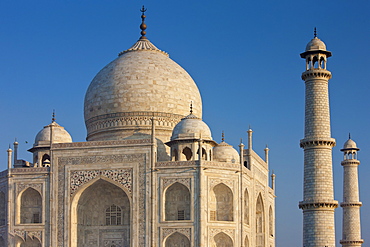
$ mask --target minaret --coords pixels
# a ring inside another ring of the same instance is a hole
[[[304,139],[300,140],[300,145],[304,150],[304,198],[299,204],[299,208],[303,209],[303,247],[335,247],[335,237],[334,210],[338,206],[338,202],[334,200],[332,166],[332,149],[335,145],[335,139],[331,138],[328,87],[328,82],[331,77],[330,71],[326,70],[326,66],[327,58],[331,56],[331,52],[327,51],[324,42],[317,38],[315,28],[315,34],[313,39],[307,44],[305,52],[299,55],[306,60],[306,71],[302,73],[302,78],[305,82],[305,132]]]
[[[345,142],[343,149],[340,150],[344,153],[344,160],[340,163],[343,167],[344,171],[343,180],[343,201],[340,205],[343,209],[343,218],[342,235],[342,239],[340,242],[343,247],[357,247],[362,246],[363,241],[361,238],[360,209],[362,204],[359,200],[358,172],[358,166],[361,162],[357,158],[357,153],[360,149],[356,147],[356,143],[350,138]]]

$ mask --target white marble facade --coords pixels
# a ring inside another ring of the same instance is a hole
[[[121,53],[118,58],[101,70],[91,83],[85,98],[85,118],[87,130],[87,142],[73,142],[67,131],[53,120],[51,124],[44,127],[36,137],[34,145],[29,151],[33,153],[33,160],[29,162],[17,159],[18,143],[15,143],[13,151],[9,149],[9,169],[0,173],[0,246],[34,247],[40,246],[71,247],[104,246],[115,247],[158,246],[175,247],[215,246],[275,247],[275,193],[270,179],[267,159],[268,148],[263,159],[252,150],[252,131],[248,130],[249,136],[248,149],[241,144],[238,151],[224,141],[219,144],[212,139],[211,129],[202,121],[202,104],[198,88],[186,71],[169,58],[168,54],[159,50],[143,35],[133,47]]]

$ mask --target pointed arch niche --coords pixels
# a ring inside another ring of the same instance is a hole
[[[40,194],[37,190],[34,189],[29,187],[20,194],[18,198],[18,208],[17,206],[18,212],[17,216],[16,220],[18,224],[34,224],[41,223],[42,221],[42,198]]]
[[[167,238],[165,243],[165,247],[191,247],[189,239],[184,235],[180,233],[176,232],[172,234]]]
[[[131,215],[131,204],[130,199],[124,189],[116,185],[107,179],[99,178],[89,183],[79,190],[73,197],[71,205],[71,247],[99,246],[130,246],[130,228],[132,224]]]
[[[264,247],[265,245],[265,215],[263,202],[261,194],[259,194],[256,204],[256,247]]]
[[[213,187],[210,194],[210,206],[209,204],[210,212],[210,220],[213,221],[233,221],[233,194],[230,188],[224,184],[222,183],[221,183]]]
[[[221,232],[214,236],[215,247],[234,247],[232,239],[226,234],[222,232]]]
[[[176,182],[167,189],[165,193],[165,220],[168,221],[186,220],[190,220],[190,193],[188,188],[180,183]]]
[[[244,223],[248,225],[250,224],[250,218],[249,214],[250,216],[249,198],[249,194],[247,189],[245,189],[244,194]]]

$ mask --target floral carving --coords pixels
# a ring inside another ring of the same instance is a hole
[[[27,188],[32,188],[39,192],[41,196],[42,194],[42,187],[43,187],[42,183],[17,183],[16,186],[16,194],[18,195],[19,193]]]
[[[190,178],[164,178],[162,179],[163,183],[163,188],[167,188],[168,186],[173,184],[177,182],[182,184],[186,186],[189,190],[190,192],[190,188],[191,180]]]
[[[72,171],[70,174],[70,196],[74,196],[72,195],[77,191],[79,187],[92,180],[98,177],[106,177],[112,179],[112,180],[117,182],[124,186],[127,190],[127,191],[131,193],[132,191],[132,169],[111,169],[109,170],[92,170]]]
[[[213,239],[215,235],[216,235],[221,232],[225,233],[226,234],[233,239],[234,239],[235,230],[233,229],[227,229],[221,228],[223,229],[217,229],[213,228],[211,229],[210,230],[210,238]]]
[[[26,234],[29,238],[33,239],[36,238],[41,242],[42,238],[42,231],[27,231]]]
[[[175,232],[178,232],[184,235],[190,240],[191,238],[191,228],[162,228],[162,241],[168,236]]]
[[[210,182],[210,188],[213,188],[214,186],[219,184],[222,183],[226,185],[231,189],[233,189],[234,186],[233,181],[234,180],[218,179],[211,179]]]

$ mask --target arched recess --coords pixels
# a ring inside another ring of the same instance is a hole
[[[5,195],[4,193],[0,191],[0,226],[5,225],[6,223],[6,202]]]
[[[165,193],[165,220],[167,221],[186,220],[190,220],[190,193],[188,188],[180,183],[176,182],[167,189]]]
[[[188,161],[192,159],[193,154],[190,148],[186,147],[185,147],[182,152],[182,156],[183,155],[185,159],[181,159],[184,160]]]
[[[20,216],[18,219],[18,223],[25,224],[41,223],[42,221],[42,198],[39,192],[34,189],[29,187],[21,193],[20,198],[20,203],[19,208]]]
[[[259,194],[256,204],[256,247],[264,247],[265,245],[265,218],[264,207],[262,198],[261,194]]]
[[[178,157],[178,150],[177,149],[173,149],[172,152],[172,161],[178,161],[179,160]]]
[[[249,194],[247,189],[245,189],[244,196],[244,223],[249,225],[250,223],[250,213],[249,198]]]
[[[213,221],[233,221],[233,194],[230,188],[224,184],[222,183],[221,183],[217,185],[211,190],[210,205],[210,220]]]
[[[222,232],[221,232],[214,236],[215,247],[233,247],[233,242],[231,238],[226,234]]]
[[[246,236],[244,242],[244,247],[249,247],[249,240],[248,236]]]
[[[168,237],[165,242],[165,247],[191,247],[189,239],[184,235],[180,233],[176,232],[175,232]]]
[[[27,241],[24,241],[19,238],[17,238],[18,240],[18,244],[15,246],[26,247],[41,247],[41,242],[36,238],[30,239],[32,238],[27,237],[26,240]]]
[[[116,185],[112,181],[108,181],[104,178],[99,178],[83,186],[73,197],[71,205],[71,247],[99,246],[130,246],[130,228],[132,224],[131,215],[131,203],[129,198],[123,188]]]
[[[269,208],[269,236],[273,237],[274,235],[274,224],[273,211],[271,205]]]
[[[41,162],[43,167],[50,167],[51,162],[50,161],[50,156],[48,154],[44,154],[42,157],[42,162]]]

